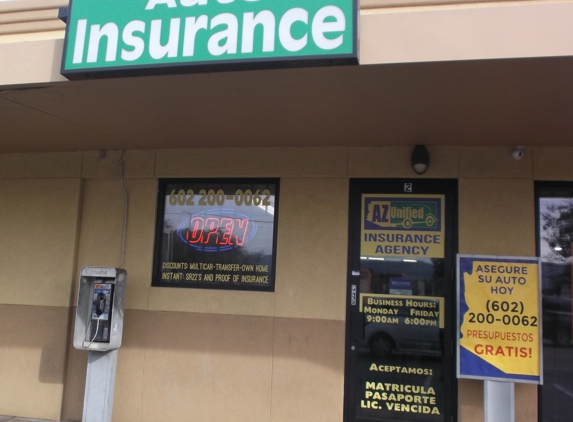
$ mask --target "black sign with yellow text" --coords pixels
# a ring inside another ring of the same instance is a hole
[[[443,421],[445,398],[443,386],[443,369],[439,359],[443,345],[444,313],[444,297],[385,294],[360,293],[360,311],[363,315],[364,327],[364,336],[371,354],[361,357],[358,364],[360,369],[356,394],[359,399],[357,414],[362,417],[383,420],[437,422]]]
[[[160,180],[153,280],[152,286],[165,287],[186,287],[274,291],[276,229],[279,183],[277,179],[170,179]]]

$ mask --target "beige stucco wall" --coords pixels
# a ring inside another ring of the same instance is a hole
[[[4,43],[50,39],[60,39],[64,37],[65,25],[58,17],[58,8],[67,7],[69,2],[65,0],[11,0],[0,2],[0,43]],[[431,7],[449,5],[459,5],[479,3],[507,3],[504,0],[375,0],[360,0],[359,4],[361,11],[370,12],[374,10],[416,7]]]
[[[402,63],[492,59],[571,56],[573,52],[573,30],[569,17],[573,12],[573,0],[515,1],[435,0],[363,0],[360,14],[359,37],[360,64],[374,64]],[[68,80],[59,74],[60,70],[65,25],[57,19],[57,8],[66,4],[66,0],[20,0],[0,3],[0,86],[40,85]]]
[[[25,164],[32,164],[27,174],[18,166],[14,166],[14,172],[9,175],[6,169],[10,167],[5,157],[0,158],[0,162],[5,164],[0,181],[0,284],[0,361],[0,414],[19,415],[48,418],[59,418],[62,403],[69,310],[74,272],[80,197],[80,180],[72,167],[64,170],[48,165],[42,170],[35,168],[37,155],[24,158]],[[55,161],[66,162],[65,156],[58,156]],[[18,162],[23,156],[13,156],[13,161]],[[45,161],[49,161],[56,156],[48,155]]]
[[[114,414],[114,420],[128,421],[187,420],[190,414],[198,422],[215,420],[280,422],[342,421],[344,366],[345,307],[349,177],[416,177],[409,165],[410,147],[380,148],[269,148],[253,149],[126,151],[124,158],[129,207],[124,267],[129,271],[124,345],[119,353]],[[124,205],[119,174],[120,151],[102,152],[0,155],[0,232],[2,240],[0,258],[0,318],[7,323],[0,326],[0,358],[13,364],[0,366],[0,413],[45,418],[80,419],[87,354],[72,349],[69,335],[77,270],[85,265],[119,266]],[[273,176],[282,178],[277,251],[276,291],[272,293],[156,288],[150,288],[153,248],[157,177]],[[527,148],[521,161],[511,159],[511,148],[464,148],[434,147],[430,149],[431,165],[424,178],[454,178],[459,180],[459,252],[480,254],[533,255],[535,251],[533,182],[537,180],[573,180],[568,168],[573,148]],[[460,421],[465,422],[483,421],[482,382],[464,380],[459,383]],[[517,421],[536,421],[536,386],[517,386]],[[320,238],[324,248],[304,239]]]

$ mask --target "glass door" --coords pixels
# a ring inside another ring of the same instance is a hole
[[[352,180],[351,184],[350,207],[349,284],[348,288],[345,399],[345,420],[349,422],[374,421],[395,421],[448,422],[457,416],[457,399],[453,354],[453,327],[454,259],[455,195],[457,188],[456,181],[404,180]]]

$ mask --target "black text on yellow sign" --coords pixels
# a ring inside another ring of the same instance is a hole
[[[507,379],[519,382],[536,382],[540,380],[540,329],[539,258],[508,258],[465,256],[459,255],[459,310],[459,377],[491,379]]]
[[[366,257],[436,258],[444,258],[445,213],[444,206],[445,199],[444,195],[405,195],[363,194],[362,199],[361,256]]]

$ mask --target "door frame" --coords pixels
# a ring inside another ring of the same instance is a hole
[[[446,226],[445,237],[445,261],[444,276],[449,282],[449,287],[444,289],[445,299],[444,358],[444,370],[446,377],[445,387],[446,405],[444,409],[444,421],[458,421],[458,381],[456,377],[456,325],[455,321],[456,287],[456,255],[458,251],[458,179],[380,178],[351,178],[349,182],[348,266],[347,275],[346,324],[345,353],[344,408],[344,422],[355,422],[354,408],[357,398],[352,374],[356,372],[357,359],[356,352],[352,350],[352,324],[358,325],[356,319],[351,317],[358,304],[358,291],[357,287],[360,283],[360,245],[361,195],[365,193],[398,194],[444,194]],[[406,184],[412,184],[411,192],[405,192]],[[384,419],[369,419],[375,422]]]
[[[573,199],[573,181],[535,181],[534,184],[535,220],[535,230],[536,252],[536,257],[541,257],[541,246],[540,205],[540,198],[550,198],[550,196],[542,196],[542,192],[545,190],[549,190],[555,192],[561,190],[570,192],[570,198]],[[538,421],[543,422],[543,391],[544,385],[540,384],[537,387],[537,415]],[[540,298],[540,300],[543,300],[543,292]],[[541,369],[544,371],[544,361]],[[573,284],[573,270],[572,272],[572,286]],[[542,337],[542,349],[544,347]],[[541,278],[540,282],[542,285],[543,281]],[[543,316],[543,305],[542,307],[542,318]],[[542,355],[545,356],[544,352]]]

